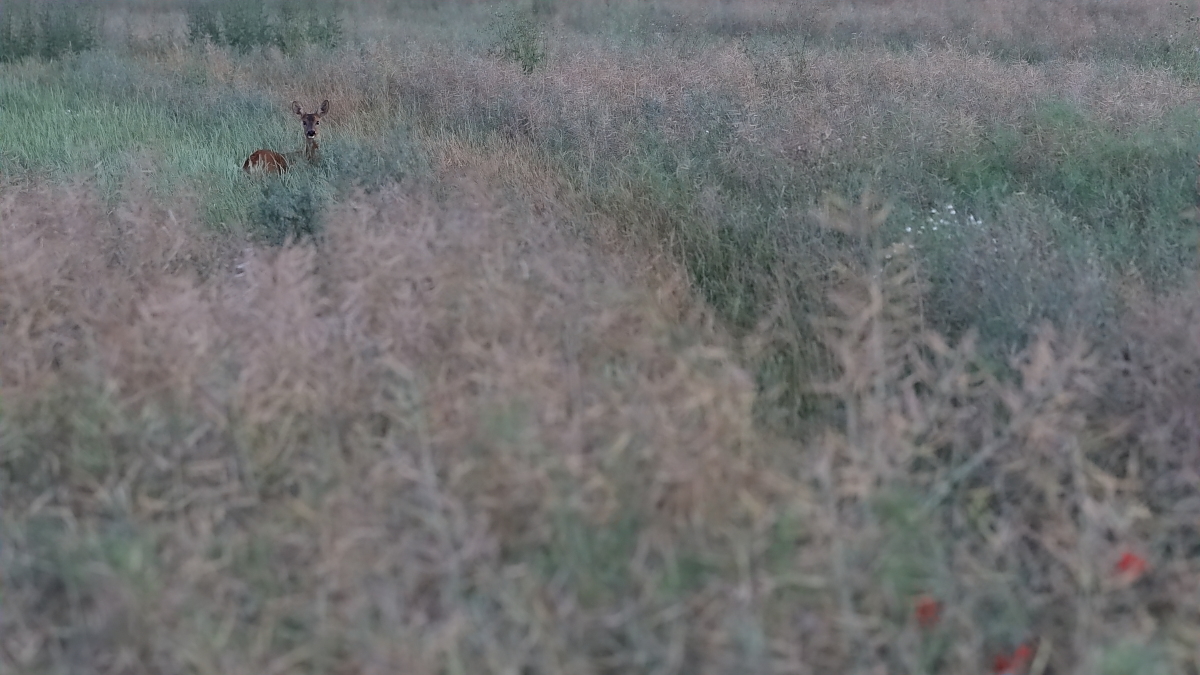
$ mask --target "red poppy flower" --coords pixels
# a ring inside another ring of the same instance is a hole
[[[1012,663],[1015,668],[1023,668],[1029,665],[1034,655],[1032,647],[1027,644],[1022,644],[1015,649],[1012,658]]]
[[[1121,579],[1130,582],[1134,581],[1141,577],[1148,569],[1148,563],[1143,557],[1130,551],[1126,551],[1120,557],[1115,566],[1115,572]]]
[[[921,628],[928,629],[933,627],[939,620],[942,607],[940,602],[935,598],[929,595],[921,595],[916,598],[914,604],[914,611],[918,624]]]
[[[993,661],[993,672],[997,675],[1017,675],[1024,672],[1031,663],[1034,653],[1032,647],[1027,644],[1022,644],[1015,648],[1011,655],[997,655]]]

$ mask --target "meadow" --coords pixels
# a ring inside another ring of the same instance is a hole
[[[1193,0],[808,0],[527,0],[516,3],[420,0],[0,0],[0,673],[249,675],[759,673],[1092,675],[1200,673],[1200,183],[1200,7]],[[291,152],[303,144],[291,100],[312,111],[325,98],[320,162],[276,176],[246,176],[241,162],[258,147]]]

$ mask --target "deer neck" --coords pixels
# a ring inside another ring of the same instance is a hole
[[[285,156],[290,163],[302,158],[310,164],[317,164],[320,158],[319,147],[319,140],[305,137],[304,142],[304,146],[302,149],[286,153]]]
[[[315,164],[319,159],[319,141],[315,138],[305,138],[305,144],[303,152],[305,159],[310,163]]]

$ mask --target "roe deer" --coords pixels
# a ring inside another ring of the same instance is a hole
[[[316,164],[319,158],[319,132],[320,118],[328,112],[329,100],[323,100],[318,112],[304,114],[298,102],[292,101],[293,111],[300,119],[304,132],[304,146],[302,150],[285,153],[281,153],[266,149],[259,149],[252,153],[245,161],[242,168],[246,173],[273,173],[282,174],[301,156],[310,164]]]

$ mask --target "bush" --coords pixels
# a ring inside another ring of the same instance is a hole
[[[1180,224],[1178,215],[1190,202],[1190,131],[1197,123],[1194,111],[1178,109],[1158,123],[1118,130],[1091,116],[1077,104],[1057,99],[1045,102],[1014,126],[990,130],[985,142],[970,148],[959,148],[948,156],[930,162],[949,186],[978,204],[990,203],[999,211],[1006,192],[1041,194],[1080,228],[1087,226],[1099,260],[1117,265],[1133,260],[1147,280],[1161,287],[1194,264],[1188,229]]]
[[[397,127],[386,136],[371,143],[348,143],[344,141],[330,142],[323,160],[327,165],[334,184],[342,191],[358,188],[370,193],[387,184],[400,182],[406,177],[422,173],[428,168],[422,156],[416,150],[407,129]]]
[[[544,61],[546,57],[544,35],[539,21],[533,13],[509,7],[495,13],[490,29],[495,33],[497,41],[491,51],[503,59],[519,63],[526,74],[531,73],[536,66]],[[544,14],[547,10],[539,10],[538,14]]]
[[[268,179],[263,186],[256,214],[252,214],[251,223],[254,235],[268,245],[282,245],[286,242],[318,237],[321,227],[321,213],[326,200],[323,188],[312,176],[296,175],[277,179]]]
[[[186,8],[188,33],[189,42],[194,43],[208,41],[219,44],[221,37],[221,26],[216,4],[212,2],[197,2],[189,3]]]
[[[8,0],[0,4],[0,62],[18,61],[28,57],[34,57],[49,60],[91,49],[96,46],[97,36],[95,8],[90,4],[69,0],[35,3],[28,0]]]
[[[334,7],[319,8],[315,3],[283,3],[277,11],[261,0],[194,0],[186,6],[189,41],[193,43],[209,41],[217,45],[229,47],[244,53],[256,47],[274,46],[286,53],[293,53],[310,44],[332,49],[342,41],[342,25]]]
[[[334,13],[323,13],[313,6],[298,6],[294,3],[282,5],[279,27],[275,43],[285,52],[293,51],[304,44],[312,44],[327,48],[334,48],[341,42],[342,34],[341,19]]]
[[[953,204],[931,209],[931,214],[902,238],[914,245],[928,266],[929,296],[926,318],[943,332],[956,337],[972,327],[988,338],[987,345],[1003,349],[1022,343],[1030,328],[1050,319],[1058,325],[1089,330],[1094,337],[1112,318],[1116,301],[1111,288],[1111,275],[1102,263],[1096,241],[1079,235],[1079,222],[1047,197],[1018,196],[1007,198],[987,221],[965,212],[957,213]]]
[[[223,44],[244,53],[255,47],[271,45],[274,41],[274,33],[264,4],[260,2],[229,2],[221,8],[223,34]]]

